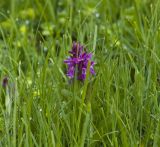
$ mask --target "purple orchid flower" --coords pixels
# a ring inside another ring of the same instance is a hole
[[[2,87],[6,88],[8,84],[8,77],[4,77],[2,81]]]
[[[67,76],[71,79],[73,79],[76,74],[78,79],[79,80],[84,81],[86,77],[87,68],[89,60],[90,62],[91,60],[90,67],[90,71],[91,75],[95,75],[94,67],[95,63],[94,61],[91,61],[92,55],[92,53],[86,53],[88,52],[84,51],[84,47],[79,43],[73,42],[72,50],[68,52],[71,54],[69,58],[65,60],[64,59],[64,63],[68,65],[68,69]]]

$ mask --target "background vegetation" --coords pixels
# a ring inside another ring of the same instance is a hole
[[[159,108],[160,97],[160,0],[55,0],[1,0],[0,5],[0,77],[2,84],[4,77],[8,77],[8,83],[6,87],[0,85],[0,146],[25,147],[35,146],[76,147],[90,146],[91,147],[143,147],[160,146],[160,106]],[[85,45],[89,52],[93,52],[93,59],[96,63],[95,67],[96,75],[83,83],[76,80],[71,84],[66,76],[66,66],[63,62],[72,46],[72,41],[76,41]]]

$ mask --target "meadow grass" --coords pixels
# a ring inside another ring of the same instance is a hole
[[[4,77],[8,77],[8,83],[6,87],[0,86],[0,146],[5,147],[33,147],[49,146],[58,147],[118,147],[159,147],[160,145],[160,51],[160,0],[55,0],[1,0],[0,5],[0,77],[2,84]],[[96,63],[95,67],[96,75],[91,77],[88,69],[87,73],[87,78],[83,83],[75,79],[71,82],[66,75],[67,68],[63,61],[69,56],[68,51],[71,49],[73,40],[79,42],[85,46],[89,52],[93,52],[93,59]]]

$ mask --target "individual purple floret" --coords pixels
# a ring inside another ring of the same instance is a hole
[[[95,63],[92,60],[91,62],[92,54],[93,53],[88,53],[84,51],[84,47],[79,43],[73,42],[72,50],[68,52],[71,54],[69,58],[63,61],[68,65],[68,70],[67,75],[70,79],[74,78],[75,75],[77,75],[78,80],[84,81],[86,77],[87,68],[89,60],[90,62],[91,60],[90,67],[90,73],[93,75],[95,75],[94,67],[93,69]]]

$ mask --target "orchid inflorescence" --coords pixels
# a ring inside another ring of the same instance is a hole
[[[76,75],[78,80],[83,81],[86,79],[87,67],[87,66],[91,66],[89,67],[88,67],[90,71],[91,75],[95,75],[95,72],[93,66],[94,68],[95,62],[93,61],[91,61],[92,55],[92,53],[88,53],[85,51],[84,50],[84,46],[79,43],[73,42],[72,49],[72,50],[68,52],[71,54],[69,58],[63,61],[68,65],[68,67],[67,76],[71,79],[73,79]],[[89,63],[90,61],[90,65]]]
[[[8,83],[8,77],[4,77],[2,81],[2,87],[5,88],[7,87]]]

